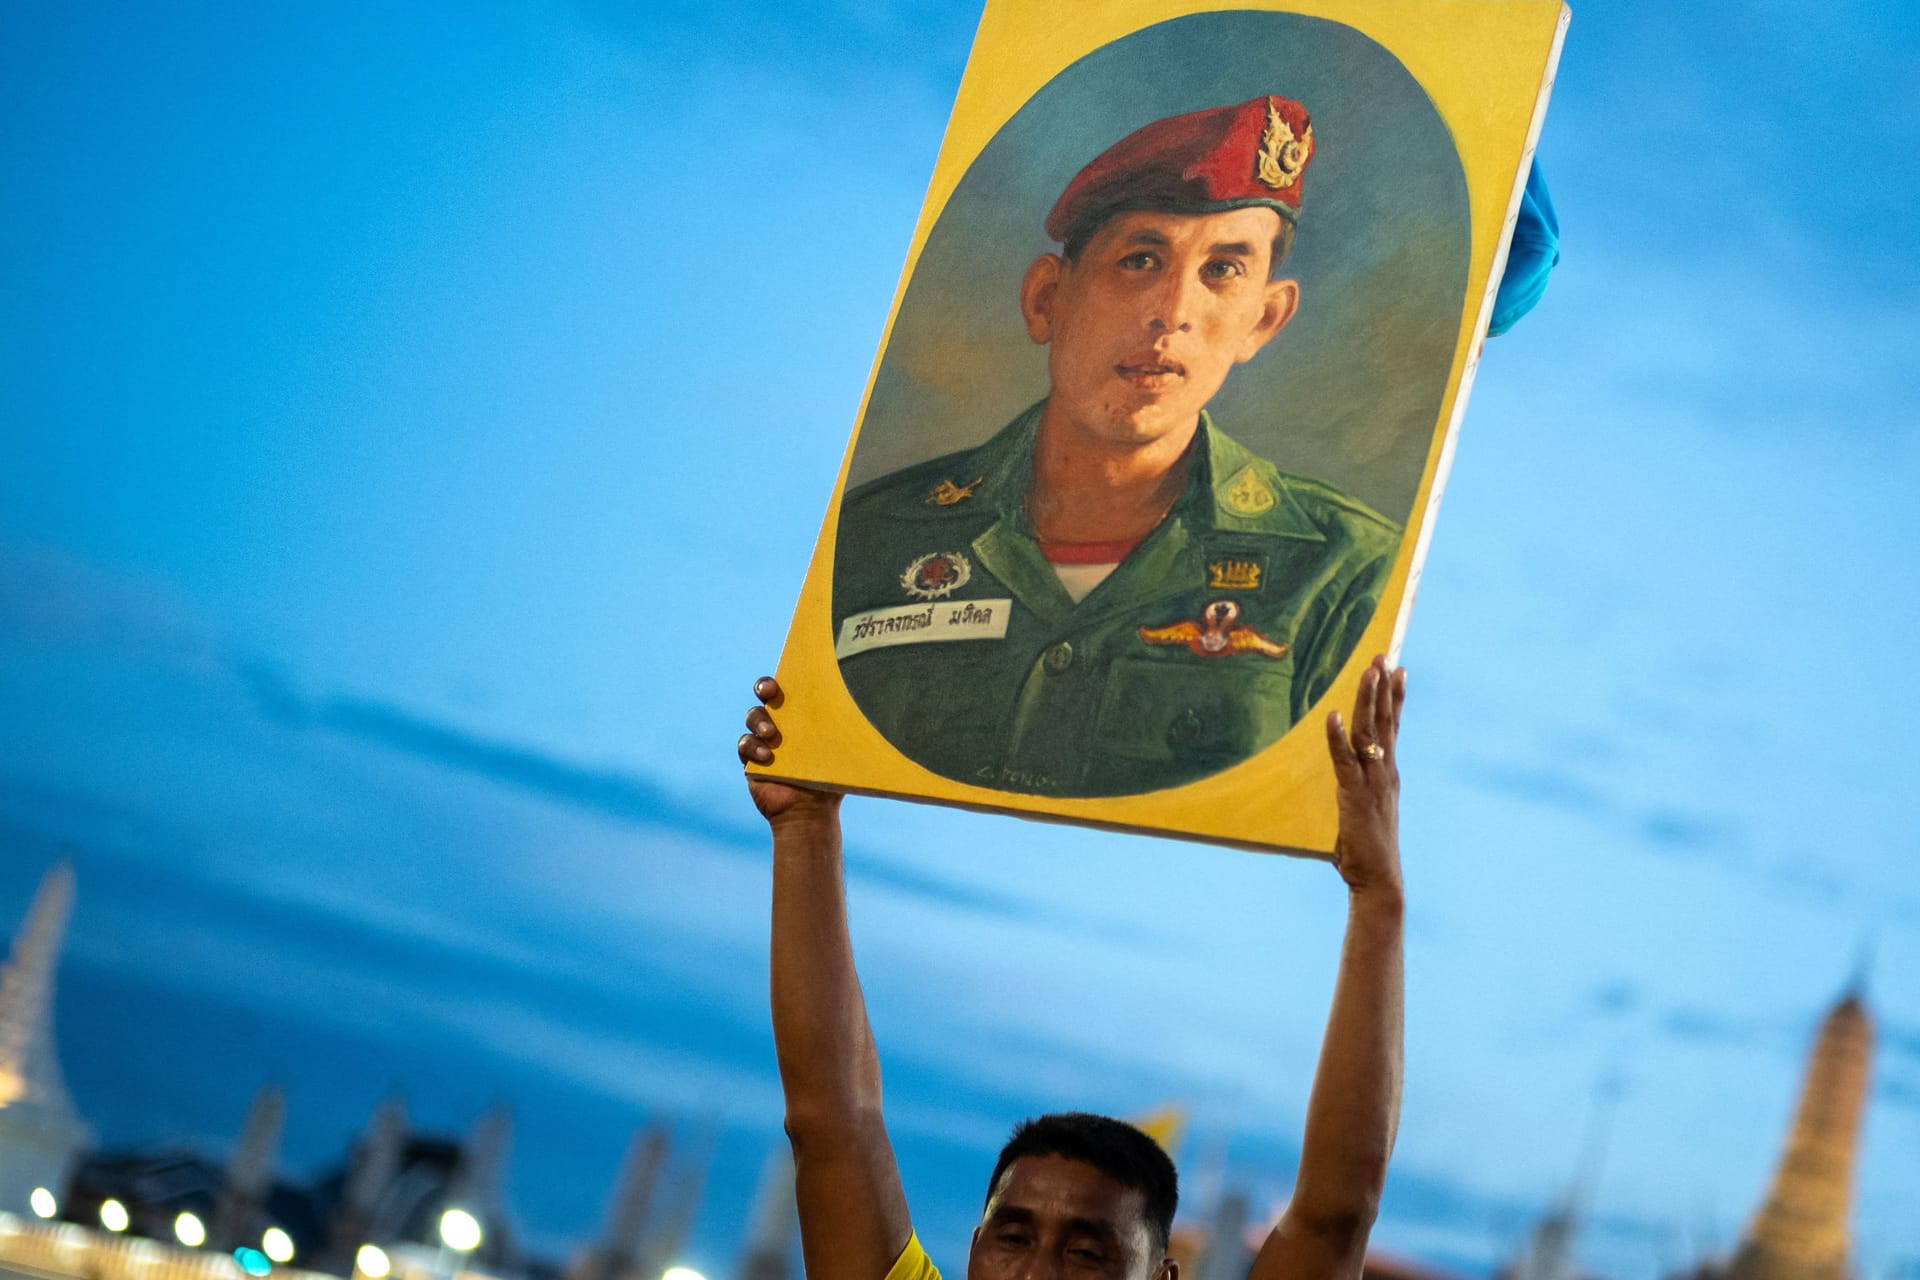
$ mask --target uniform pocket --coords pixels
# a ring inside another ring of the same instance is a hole
[[[1182,661],[1124,657],[1112,663],[1101,699],[1093,748],[1098,755],[1133,763],[1171,765],[1184,781],[1234,765],[1274,742],[1291,727],[1292,656],[1279,661],[1248,655]]]
[[[909,644],[871,649],[840,660],[839,671],[851,696],[867,720],[897,750],[917,764],[943,776],[963,781],[975,781],[981,766],[1000,763],[1019,686],[1011,682],[1029,664],[1010,661],[1006,639],[962,642]]]

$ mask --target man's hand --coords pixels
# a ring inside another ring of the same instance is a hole
[[[750,795],[757,809],[773,825],[822,817],[831,818],[836,814],[842,798],[840,794],[815,790],[765,779],[749,774],[747,780]],[[783,699],[783,693],[774,677],[762,677],[754,683],[753,690],[760,703],[749,710],[745,721],[748,732],[738,738],[737,751],[742,763],[771,764],[782,737],[768,708],[778,708]]]
[[[1360,679],[1349,732],[1338,710],[1330,712],[1326,724],[1328,745],[1338,785],[1339,828],[1334,851],[1334,865],[1355,894],[1378,892],[1387,898],[1398,898],[1402,889],[1398,844],[1399,779],[1396,755],[1396,741],[1406,693],[1406,669],[1389,671],[1384,656],[1377,656]]]

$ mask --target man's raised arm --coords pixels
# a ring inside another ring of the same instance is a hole
[[[1249,1280],[1333,1280],[1360,1277],[1368,1238],[1382,1193],[1397,1125],[1401,1087],[1403,1005],[1402,888],[1397,833],[1398,780],[1395,745],[1405,690],[1405,670],[1390,673],[1381,657],[1363,674],[1349,730],[1336,711],[1328,716],[1327,734],[1337,780],[1340,824],[1334,863],[1349,887],[1349,914],[1333,999],[1306,1119],[1300,1167],[1290,1203],[1256,1258]]]
[[[773,832],[771,984],[773,1026],[796,1176],[796,1193],[807,1276],[852,1280],[882,1280],[909,1241],[910,1219],[882,1114],[880,1069],[852,956],[845,906],[839,818],[840,796],[749,777],[749,792]],[[767,707],[778,708],[782,691],[770,677],[754,684],[762,704],[751,709],[737,749],[742,762],[770,763],[781,738]]]

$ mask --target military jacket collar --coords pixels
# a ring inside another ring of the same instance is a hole
[[[953,474],[937,476],[921,511],[966,520],[976,528],[989,521],[970,543],[982,564],[1036,614],[1056,626],[1072,614],[1083,620],[1134,611],[1159,598],[1188,591],[1205,579],[1205,561],[1227,546],[1257,544],[1275,538],[1296,544],[1324,542],[1325,537],[1277,470],[1217,429],[1203,410],[1192,447],[1195,451],[1185,488],[1162,523],[1101,583],[1076,606],[1044,557],[1027,521],[1025,506],[1042,403],[1028,409],[982,447],[955,456]]]
[[[1323,541],[1324,535],[1276,469],[1217,428],[1203,409],[1192,447],[1195,455],[1185,489],[1169,514],[1197,530],[1220,530]],[[926,500],[935,510],[961,515],[989,509],[1014,522],[1017,532],[1031,538],[1025,515],[1025,502],[1032,475],[1035,438],[1045,401],[1023,412],[984,445],[955,457],[955,473],[940,478],[935,494]],[[950,503],[942,503],[938,495],[959,495]]]

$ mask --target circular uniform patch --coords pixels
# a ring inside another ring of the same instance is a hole
[[[910,563],[900,577],[901,586],[913,598],[927,600],[943,598],[968,582],[971,575],[971,567],[967,559],[958,552],[935,552],[918,557]]]

